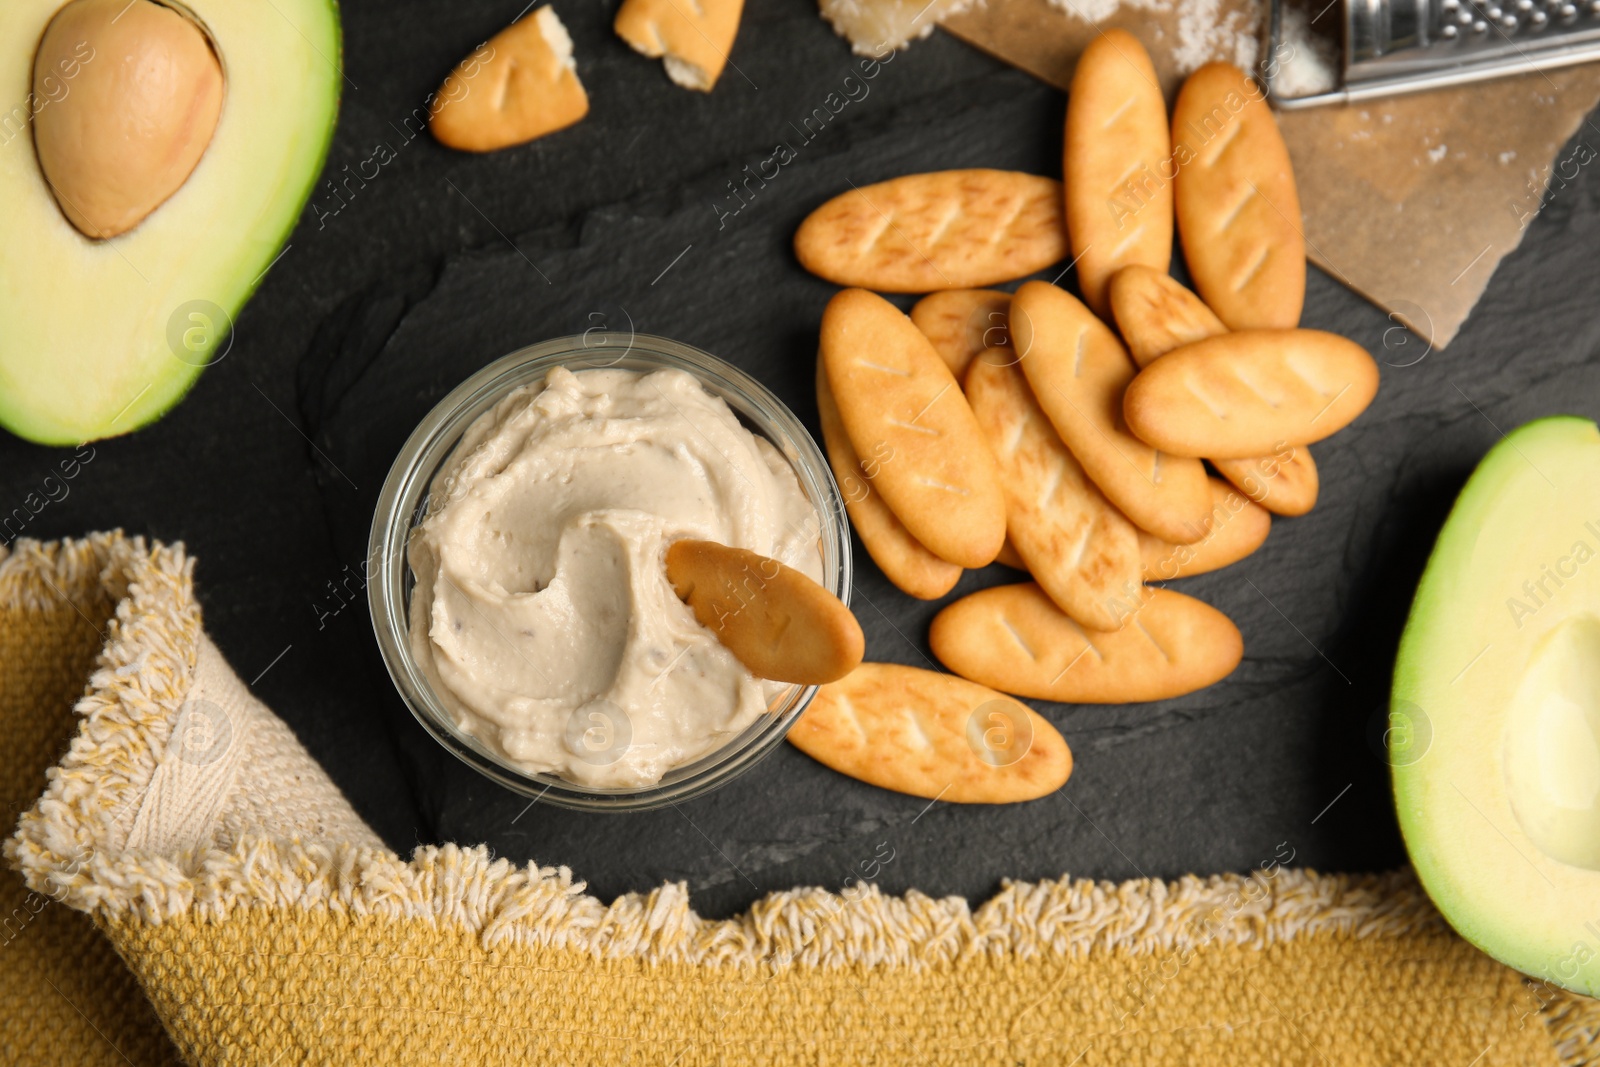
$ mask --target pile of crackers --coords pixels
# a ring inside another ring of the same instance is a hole
[[[1376,396],[1378,367],[1362,347],[1336,334],[1299,328],[1307,272],[1299,206],[1289,156],[1259,84],[1228,63],[1203,66],[1184,83],[1170,118],[1151,61],[1134,36],[1110,29],[1082,54],[1067,103],[1063,181],[999,170],[938,171],[853,189],[816,209],[795,234],[796,253],[807,270],[844,287],[823,313],[816,386],[823,438],[857,536],[888,578],[908,595],[931,600],[950,592],[963,570],[1004,562],[1032,579],[986,589],[948,604],[931,623],[930,647],[952,674],[870,662],[823,688],[789,739],[828,766],[888,788],[959,802],[1002,802],[1042,796],[1066,782],[1073,760],[1059,732],[1012,695],[1066,703],[1114,703],[1171,698],[1221,681],[1241,661],[1240,631],[1221,611],[1158,583],[1225,567],[1256,550],[1276,516],[1304,515],[1317,501],[1318,477],[1309,447],[1352,422]],[[1037,273],[1071,257],[1082,299],[1050,282],[1026,281],[1013,293],[984,288]],[[1196,292],[1169,276],[1175,231]],[[928,293],[906,317],[879,293]]]

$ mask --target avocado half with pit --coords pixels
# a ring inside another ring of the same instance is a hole
[[[1592,421],[1556,416],[1529,423],[1509,434],[1486,455],[1462,491],[1439,537],[1420,584],[1398,653],[1387,746],[1399,821],[1415,870],[1432,899],[1457,931],[1490,955],[1527,974],[1590,996],[1600,994],[1600,432]]]
[[[63,445],[128,432],[163,415],[228,343],[233,319],[282,248],[320,172],[334,126],[341,82],[339,13],[332,0],[20,0],[5,0],[0,15],[0,425],[33,441]]]

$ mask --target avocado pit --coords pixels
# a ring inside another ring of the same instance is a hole
[[[1600,616],[1583,614],[1564,620],[1541,640],[1515,691],[1508,717],[1505,758],[1508,792],[1512,810],[1529,840],[1552,859],[1580,868],[1600,871]]]
[[[41,38],[33,63],[33,92],[41,97],[50,85],[59,93],[62,72],[73,70],[65,92],[39,111],[32,126],[39,165],[64,215],[85,237],[107,239],[130,231],[181,188],[208,148],[220,114],[224,85],[222,68],[206,34],[191,18],[173,8],[145,0],[72,0],[55,14]]]

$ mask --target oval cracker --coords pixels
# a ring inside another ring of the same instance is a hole
[[[1128,350],[1138,367],[1142,369],[1161,356],[1183,345],[1228,332],[1228,328],[1200,298],[1167,273],[1134,264],[1119,270],[1110,281],[1109,304],[1118,329]]]
[[[1130,266],[1119,271],[1111,280],[1110,299],[1116,321],[1131,355],[1141,368],[1178,347],[1228,332],[1226,327],[1199,297],[1165,273],[1139,266]],[[1307,447],[1286,447],[1272,455],[1242,459],[1211,459],[1218,471],[1250,499],[1273,513],[1293,517],[1310,512],[1319,493],[1318,471]]]
[[[836,771],[885,789],[957,803],[1008,803],[1045,797],[1065,784],[1072,770],[1072,755],[1064,739],[1050,723],[1023,704],[992,689],[952,675],[894,664],[864,663],[844,679],[822,687],[787,739],[808,755]]]
[[[989,565],[1005,538],[1005,508],[993,456],[959,386],[931,344],[903,313],[878,295],[853,288],[836,294],[824,313],[821,331],[821,357],[845,430],[859,457],[877,471],[872,484],[914,538],[944,560],[970,569]]]
[[[1122,418],[1122,395],[1138,370],[1114,333],[1077,299],[1054,285],[1029,281],[1013,297],[1011,323],[1013,346],[1038,402],[1065,443],[1103,493],[1139,527],[1175,543],[1191,543],[1203,537],[1211,499],[1204,470],[1198,460],[1163,454],[1130,433]]]
[[[1371,402],[1380,383],[1376,362],[1359,344],[1337,335],[1316,330],[1259,330],[1225,334],[1184,346],[1158,359],[1136,377],[1126,390],[1123,406],[1129,429],[1152,445],[1172,454],[1226,459],[1268,455],[1288,445],[1306,445],[1322,439],[1350,424]]]
[[[1214,62],[1197,69],[1184,83],[1173,109],[1174,203],[1178,230],[1188,268],[1205,303],[1232,329],[1292,328],[1298,325],[1305,294],[1306,262],[1301,210],[1289,154],[1274,117],[1258,84],[1232,64]]]
[[[972,409],[993,448],[1005,490],[1009,541],[1025,566],[1061,609],[1084,625],[1097,630],[1112,630],[1123,623],[1126,600],[1136,597],[1141,578],[1139,535],[1132,523],[1105,498],[1055,432],[1036,401],[1021,370],[1012,364],[980,357],[970,368],[965,386]]]
[[[750,671],[761,678],[803,685],[819,685],[845,676],[861,662],[865,637],[849,608],[816,581],[768,556],[710,541],[686,539],[673,542],[665,551],[665,572],[677,595],[691,607],[696,618]]]
[[[1063,259],[1067,247],[1060,181],[1012,171],[969,169],[916,174],[853,189],[821,205],[803,221],[793,240],[798,260],[808,271],[836,284],[888,292],[917,293],[986,286],[1026,276]]]
[[[939,660],[962,676],[1030,698],[1069,703],[1121,703],[1167,699],[1204,688],[1229,675],[1242,659],[1243,643],[1237,627],[1224,614],[1198,600],[1165,589],[1146,588],[1145,600],[1128,626],[1114,633],[1088,633],[1060,611],[1034,582],[988,588],[955,601],[934,617],[929,642]]]
[[[1009,313],[1011,294],[1002,291],[987,289],[962,289],[935,292],[918,301],[909,314],[912,321],[928,338],[957,379],[961,379],[974,356],[987,348],[1009,348]]]
[[[1172,544],[1140,530],[1139,545],[1144,582],[1159,582],[1207,573],[1235,563],[1256,551],[1266,539],[1271,530],[1271,513],[1222,480],[1214,478],[1210,480],[1213,502],[1210,531],[1201,541],[1188,545]]]
[[[997,564],[1021,571],[1026,572],[1027,566],[1016,549],[1009,536],[994,561]]]
[[[1318,471],[1308,446],[1286,446],[1274,455],[1237,459],[1212,459],[1212,464],[1220,473],[1250,499],[1273,513],[1287,517],[1295,517],[1308,513],[1316,503],[1321,486]]]
[[[1107,309],[1106,284],[1120,266],[1139,263],[1165,271],[1170,264],[1173,241],[1173,160],[1165,102],[1154,66],[1139,40],[1123,29],[1105,29],[1081,51],[1067,101],[1063,157],[1066,220],[1080,290],[1086,303],[1103,316]]]
[[[819,357],[816,386],[820,426],[830,464],[841,491],[853,528],[870,556],[894,585],[918,599],[935,599],[947,593],[959,579],[963,568],[939,558],[914,538],[879,495],[872,492],[867,474],[845,431]]]

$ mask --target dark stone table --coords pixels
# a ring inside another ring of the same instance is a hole
[[[1348,334],[1385,361],[1383,391],[1355,427],[1315,451],[1324,481],[1318,509],[1301,520],[1280,520],[1264,548],[1242,565],[1178,584],[1229,613],[1245,633],[1246,660],[1227,682],[1180,700],[1119,707],[1041,707],[1074,747],[1078,769],[1061,793],[1032,804],[994,809],[934,804],[845,780],[787,746],[728,789],[678,807],[634,816],[579,815],[534,805],[479,778],[430,741],[399,701],[376,654],[361,583],[368,519],[387,466],[416,419],[471,370],[520,345],[597,326],[673,335],[752,370],[815,425],[810,387],[819,315],[832,290],[796,265],[788,239],[804,214],[837,191],[911,171],[983,164],[1058,174],[1063,96],[939,34],[865,77],[807,0],[751,0],[730,68],[710,97],[681,90],[609,32],[614,5],[562,6],[594,106],[582,125],[533,145],[479,158],[446,151],[406,123],[451,65],[518,12],[520,2],[455,6],[412,1],[345,6],[347,88],[327,175],[284,255],[240,318],[232,348],[167,419],[128,437],[100,443],[64,498],[49,504],[24,531],[44,539],[115,527],[189,545],[209,629],[234,667],[287,722],[384,838],[403,854],[421,842],[488,842],[499,856],[570,866],[603,898],[682,878],[704,915],[727,916],[768,890],[865,878],[888,890],[983,898],[1004,878],[1158,876],[1246,870],[1274,858],[1323,869],[1380,870],[1403,862],[1380,753],[1388,675],[1412,589],[1455,490],[1500,431],[1547,412],[1600,415],[1600,360],[1596,359],[1600,182],[1586,171],[1556,195],[1449,350],[1431,353],[1372,306],[1313,270],[1304,324]],[[858,549],[858,607],[872,658],[925,664],[927,623],[938,607],[899,595]],[[23,500],[65,453],[0,438],[0,512]],[[953,596],[1012,577],[994,568],[967,574]]]

